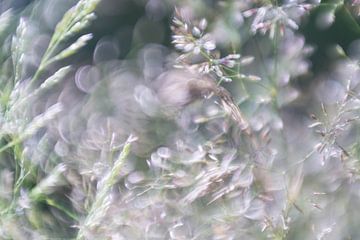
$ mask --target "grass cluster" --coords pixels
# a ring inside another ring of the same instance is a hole
[[[358,1],[279,1],[267,0],[191,1],[121,1],[111,0],[47,1],[34,0],[20,7],[8,1],[0,4],[0,239],[244,239],[360,239],[360,233],[357,226],[360,216],[356,209],[359,204],[360,151],[359,136],[360,77],[359,58],[360,21]]]

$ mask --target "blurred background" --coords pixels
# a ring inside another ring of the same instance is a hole
[[[356,210],[359,200],[359,111],[359,2],[355,0],[341,1],[287,1],[229,0],[225,1],[127,0],[48,0],[2,0],[0,4],[0,88],[0,239],[359,239],[360,235],[357,225],[360,216]],[[248,126],[247,131],[242,130],[234,115],[238,111]]]

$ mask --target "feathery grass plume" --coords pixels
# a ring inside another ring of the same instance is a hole
[[[280,36],[284,34],[285,28],[289,28],[295,30],[299,29],[298,23],[302,15],[310,11],[314,4],[307,3],[303,3],[303,1],[292,1],[288,3],[278,5],[276,4],[271,4],[263,6],[256,8],[249,9],[243,12],[243,16],[247,18],[253,17],[251,25],[251,32],[254,34],[258,32],[265,34],[269,31],[269,37],[274,40],[276,32],[280,32]]]
[[[13,35],[11,48],[14,72],[14,83],[16,83],[20,80],[21,76],[22,66],[24,58],[24,50],[25,46],[29,44],[29,40],[26,36],[27,26],[26,27],[27,23],[28,20],[24,18],[20,18],[18,26],[16,30],[16,35]]]
[[[53,61],[58,61],[68,57],[74,54],[80,49],[86,45],[88,41],[90,41],[92,38],[92,34],[85,34],[78,38],[75,42],[65,49],[60,52],[59,54],[54,57]]]
[[[254,57],[246,56],[243,57],[239,54],[233,53],[221,58],[218,57],[219,53],[217,51],[215,42],[210,33],[205,32],[207,25],[206,19],[201,19],[197,26],[185,21],[179,10],[177,10],[173,19],[173,24],[171,28],[173,33],[172,37],[175,48],[181,52],[181,55],[176,59],[179,64],[175,67],[183,67],[195,69],[201,73],[207,74],[211,73],[217,75],[219,85],[222,81],[226,82],[230,82],[234,79],[244,79],[252,81],[258,81],[261,79],[254,75],[247,75],[239,72],[240,67],[251,63]],[[198,59],[194,63],[194,59],[198,58],[201,57],[200,63]]]
[[[60,113],[63,111],[63,107],[61,103],[56,103],[48,108],[45,112],[33,118],[31,122],[21,125],[15,124],[11,122],[3,125],[2,128],[5,128],[1,131],[5,132],[7,128],[11,128],[9,129],[16,131],[11,133],[12,135],[12,140],[5,145],[1,147],[0,148],[0,153],[22,142],[26,139],[30,137],[43,127],[45,127],[47,123],[54,119]]]
[[[316,130],[314,131],[321,136],[321,142],[316,145],[315,148],[322,157],[321,164],[324,165],[333,159],[337,159],[344,163],[345,167],[349,172],[351,177],[357,178],[357,174],[359,173],[360,169],[355,169],[358,167],[351,162],[357,157],[352,155],[357,153],[356,152],[352,152],[357,144],[353,142],[349,146],[349,142],[345,147],[341,141],[342,134],[348,134],[349,129],[353,128],[360,120],[358,103],[359,101],[359,95],[356,90],[357,86],[348,81],[344,95],[340,101],[336,102],[336,112],[331,116],[323,103],[322,105],[323,120],[313,115],[314,122],[308,127]]]
[[[194,95],[200,95],[203,97],[208,97],[212,95],[220,97],[223,108],[239,125],[242,130],[249,130],[249,126],[239,109],[233,100],[230,93],[226,89],[219,86],[222,81],[231,81],[231,77],[227,77],[226,70],[234,68],[236,64],[247,63],[251,62],[253,60],[248,57],[245,59],[240,59],[240,54],[232,54],[220,59],[215,59],[211,52],[215,50],[216,48],[215,42],[209,39],[210,34],[205,34],[204,31],[207,25],[207,21],[203,19],[200,21],[198,26],[193,26],[189,23],[184,21],[179,11],[177,11],[173,19],[172,31],[173,31],[172,42],[177,49],[184,53],[180,57],[182,66],[188,68],[197,67],[198,65],[183,60],[189,57],[193,54],[197,55],[201,55],[204,57],[205,63],[200,64],[201,66],[199,70],[200,73],[207,74],[213,71],[219,79],[218,83],[211,86],[212,81],[195,80],[189,83],[189,90]],[[240,78],[247,77],[239,72],[236,74]],[[252,76],[249,79],[255,80],[256,77]]]
[[[33,90],[28,87],[30,86],[20,86],[20,83],[14,87],[13,92],[10,96],[10,100],[8,105],[9,109],[6,115],[10,116],[12,111],[17,111],[25,105],[23,104],[28,104],[29,102],[34,101],[42,95],[51,90],[52,88],[65,79],[65,76],[72,70],[71,66],[66,66],[61,68],[43,82],[37,89]]]
[[[98,183],[97,189],[98,191],[86,217],[81,225],[76,239],[82,239],[91,237],[91,232],[96,230],[98,228],[107,212],[113,200],[110,191],[119,180],[119,174],[122,168],[130,153],[131,143],[137,139],[131,135],[124,145],[122,151],[110,170]]]
[[[85,45],[91,38],[92,34],[87,34],[79,37],[77,41],[68,47],[62,50],[58,47],[70,38],[77,35],[87,28],[90,24],[96,17],[94,12],[97,6],[101,0],[80,0],[76,5],[66,12],[62,19],[57,25],[51,39],[47,49],[44,54],[41,60],[39,67],[32,80],[33,84],[37,79],[37,78],[48,65],[54,62],[70,56],[72,55]]]

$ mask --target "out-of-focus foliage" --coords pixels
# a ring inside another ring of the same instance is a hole
[[[359,203],[360,150],[359,137],[359,80],[360,2],[356,0],[337,1],[263,0],[194,1],[190,0],[56,0],[12,1],[0,1],[0,239],[281,239],[360,239],[358,224],[360,216],[356,210]]]

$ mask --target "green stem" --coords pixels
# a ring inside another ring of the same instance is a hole
[[[80,220],[78,218],[74,213],[70,211],[65,207],[59,204],[54,200],[49,198],[46,198],[45,201],[48,205],[58,209],[59,210],[63,212],[72,219],[76,221]]]

